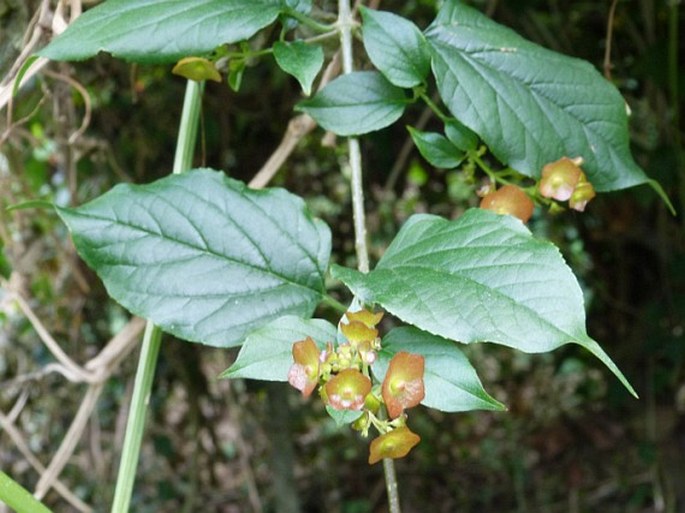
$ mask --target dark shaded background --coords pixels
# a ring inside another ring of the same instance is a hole
[[[528,355],[485,344],[466,348],[488,391],[511,408],[507,413],[444,414],[419,408],[410,420],[423,442],[397,466],[404,512],[685,512],[685,306],[682,202],[685,188],[681,117],[685,86],[682,9],[675,1],[635,0],[616,2],[610,76],[630,104],[632,149],[639,164],[663,185],[679,213],[673,217],[649,187],[608,194],[594,200],[583,215],[569,212],[553,217],[539,210],[529,226],[558,244],[583,285],[588,301],[588,328],[632,382],[642,398],[634,400],[600,363],[577,347],[566,347],[548,355]],[[69,84],[52,76],[38,79],[16,99],[14,118],[31,117],[8,132],[4,115],[0,127],[8,136],[0,150],[0,273],[19,277],[34,309],[73,359],[86,362],[124,323],[128,314],[110,300],[92,272],[77,259],[63,226],[49,210],[4,211],[6,206],[37,197],[80,205],[121,181],[147,182],[170,172],[184,83],[166,67],[136,67],[102,56],[82,64],[53,64],[51,70],[77,79],[90,93],[95,111],[87,131],[73,146],[66,141],[83,119],[83,100]],[[312,512],[373,513],[387,511],[381,466],[367,466],[367,443],[348,429],[337,430],[316,401],[303,402],[288,386],[215,380],[236,355],[167,338],[163,345],[132,511],[281,512]],[[201,147],[196,161],[248,181],[278,144],[300,94],[296,84],[267,59],[249,68],[238,95],[222,84],[207,84]],[[405,158],[396,158],[408,139],[404,126],[422,118],[422,107],[413,107],[397,125],[363,139],[372,256],[377,259],[409,214],[420,211],[454,217],[477,202],[474,184],[465,183],[459,173],[432,169],[413,151]],[[0,406],[5,413],[23,396],[26,402],[17,421],[35,454],[47,464],[80,403],[82,389],[53,374],[36,379],[18,379],[52,360],[25,318],[7,310],[0,314]],[[514,2],[471,2],[500,22],[548,48],[585,59],[603,69],[610,2],[525,0]],[[130,357],[107,385],[95,417],[61,479],[98,511],[106,511],[111,498],[136,357]],[[335,259],[354,266],[348,181],[340,172],[343,150],[322,147],[320,129],[304,140],[273,183],[304,196],[314,212],[333,226]],[[0,76],[9,70],[37,1],[0,0]],[[0,431],[0,467],[30,488],[38,479],[5,434]],[[426,27],[435,14],[435,0],[384,1],[380,5]],[[52,493],[46,500],[58,512],[71,510]],[[669,62],[669,47],[678,50],[680,57]],[[266,41],[275,36],[268,31],[258,37]]]

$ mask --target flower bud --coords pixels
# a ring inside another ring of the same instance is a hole
[[[498,190],[486,194],[481,201],[480,208],[491,210],[499,214],[509,214],[515,216],[525,223],[529,220],[533,213],[534,207],[534,203],[523,190],[516,186],[512,185],[505,185]]]

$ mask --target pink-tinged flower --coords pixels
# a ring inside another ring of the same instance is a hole
[[[371,392],[372,384],[369,378],[365,376],[356,369],[344,369],[327,382],[325,386],[325,394],[328,404],[335,409],[340,410],[361,410],[364,405],[366,396]]]
[[[288,380],[291,385],[302,392],[303,397],[309,397],[318,384],[320,369],[320,351],[314,341],[310,336],[304,340],[294,343],[292,350],[293,358],[295,363],[291,367],[288,374]]]
[[[406,456],[412,448],[420,442],[420,437],[406,427],[399,427],[373,440],[370,445],[369,460],[369,464],[373,464],[385,458],[397,459]]]
[[[555,199],[559,201],[565,201],[570,199],[581,177],[582,171],[580,167],[583,161],[580,157],[573,159],[566,157],[562,157],[561,159],[546,165],[543,168],[539,185],[539,190],[543,197]]]
[[[534,209],[534,203],[522,189],[516,186],[507,184],[503,186],[495,191],[487,194],[483,197],[480,203],[480,208],[490,210],[502,215],[509,214],[518,218],[525,223],[529,220],[533,213]]]
[[[382,394],[389,416],[393,419],[399,417],[405,409],[418,405],[425,397],[424,377],[425,361],[423,356],[406,352],[398,352],[391,360],[382,387]]]
[[[346,315],[347,319],[351,322],[354,321],[358,321],[366,325],[367,327],[372,328],[376,326],[379,323],[383,316],[383,312],[374,313],[364,309],[354,312],[347,312]]]
[[[588,202],[596,196],[596,193],[591,183],[587,179],[584,173],[581,173],[581,176],[577,185],[569,201],[570,208],[581,212],[583,212]]]

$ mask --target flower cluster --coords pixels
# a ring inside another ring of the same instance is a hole
[[[570,208],[579,211],[584,211],[586,204],[596,196],[595,190],[580,167],[584,160],[580,157],[572,158],[564,157],[543,167],[538,187],[539,195],[544,198],[560,201],[568,201]],[[517,217],[525,223],[530,219],[534,210],[534,203],[523,188],[510,184],[506,184],[496,190],[494,182],[478,190],[481,197],[480,208],[491,210],[499,214],[507,214]],[[550,202],[553,210],[562,208],[556,203]]]
[[[543,197],[555,199],[559,201],[569,201],[569,208],[583,212],[587,204],[596,194],[593,187],[580,167],[584,160],[580,157],[571,159],[564,157],[543,167],[539,188],[540,193]]]
[[[391,358],[383,383],[373,385],[370,369],[376,361],[381,342],[376,327],[384,314],[362,310],[345,314],[348,322],[340,324],[340,330],[346,341],[335,346],[330,341],[322,351],[311,337],[294,343],[292,351],[294,361],[288,375],[288,382],[308,398],[318,385],[321,398],[327,406],[335,410],[360,411],[359,415],[351,425],[366,437],[372,425],[382,435],[371,442],[369,463],[373,464],[385,458],[400,458],[405,456],[421,439],[406,426],[405,410],[417,405],[424,399],[425,389],[423,380],[425,363],[422,356],[406,352],[398,352]]]

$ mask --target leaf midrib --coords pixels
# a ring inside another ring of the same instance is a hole
[[[569,339],[556,346],[572,342],[580,343],[581,338],[574,336],[542,317],[530,307],[517,302],[516,300],[496,289],[493,289],[477,281],[465,276],[449,272],[444,273],[461,279],[483,288],[504,299],[532,314],[537,319],[561,335]],[[420,269],[439,275],[443,273],[430,267],[417,265],[411,266],[403,266],[399,265],[392,268],[383,269],[383,271],[387,271],[394,275],[396,279],[408,285],[406,279],[396,271],[402,269],[411,272]],[[406,287],[406,289],[411,291],[414,296],[429,310],[426,305],[415,292],[412,287]],[[371,278],[374,272],[372,271],[368,276]],[[463,343],[479,342],[475,340]],[[504,345],[509,345],[502,342],[498,342]],[[487,341],[491,343],[497,341]],[[426,331],[431,331],[427,328]]]
[[[537,82],[528,82],[522,78],[501,70],[486,60],[478,59],[475,54],[483,53],[483,49],[472,51],[456,46],[451,46],[441,38],[439,32],[435,36],[428,35],[428,40],[431,40],[437,51],[436,42],[446,46],[450,49],[457,49],[463,60],[476,74],[484,80],[496,95],[505,103],[512,114],[522,125],[526,124],[505,96],[500,93],[500,88],[495,87],[489,77],[478,68],[486,69],[497,74],[504,74],[529,90],[537,105],[540,113],[556,131],[554,120],[547,115],[547,110],[542,107],[543,103],[562,112],[575,123],[576,127],[583,128],[582,132],[587,148],[592,149],[593,145],[590,136],[602,141],[609,156],[620,163],[621,159],[616,159],[616,152],[609,140],[590,126],[590,120],[586,120],[578,116],[572,111],[568,110],[569,107],[579,107],[577,103],[567,104],[559,103],[552,99],[536,86],[541,84]],[[456,81],[457,76],[451,68],[443,55],[441,55],[445,67]],[[587,103],[580,106],[590,107],[601,105],[606,107],[606,103]],[[530,49],[524,46],[523,53],[527,53],[530,59]],[[619,129],[623,128],[619,123],[608,121]],[[537,137],[532,137],[538,146],[542,147]],[[559,141],[563,139],[557,131]],[[594,153],[585,157],[594,157]],[[440,28],[450,25],[436,26]],[[548,85],[546,81],[541,85]],[[580,133],[577,129],[573,133]],[[494,53],[497,49],[491,48]],[[462,92],[466,94],[462,87]]]
[[[71,215],[88,219],[95,219],[102,222],[109,222],[110,224],[123,226],[135,231],[141,232],[153,238],[158,238],[172,242],[181,246],[195,250],[200,253],[223,260],[233,262],[238,265],[257,271],[263,274],[271,275],[276,277],[285,283],[312,291],[321,296],[324,292],[309,287],[303,284],[293,281],[279,273],[259,267],[253,264],[206,249],[202,249],[187,242],[175,239],[171,237],[163,237],[156,233],[138,226],[120,221],[114,221],[108,218],[92,214],[83,214],[77,211],[70,209],[64,209]],[[106,246],[98,246],[97,250]],[[111,267],[112,264],[105,264]],[[318,276],[321,277],[320,271]],[[317,272],[319,270],[317,265]]]

